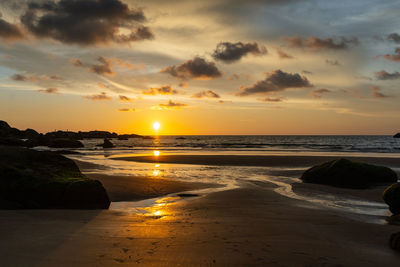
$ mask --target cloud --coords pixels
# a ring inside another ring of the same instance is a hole
[[[380,92],[381,88],[377,86],[372,86],[370,87],[371,91],[371,97],[376,98],[386,98],[390,96],[385,94],[384,94]]]
[[[216,93],[210,90],[204,90],[202,91],[197,93],[192,96],[194,98],[220,98],[220,96]]]
[[[267,98],[260,99],[258,100],[265,102],[282,102],[284,99],[284,97],[265,97]]]
[[[118,109],[118,111],[123,112],[127,112],[131,110],[131,109],[127,108],[122,108]],[[133,110],[131,111],[135,111],[135,109],[132,109]]]
[[[243,57],[249,54],[251,54],[255,56],[259,56],[267,54],[267,49],[263,46],[255,42],[251,43],[245,43],[239,42],[235,43],[227,42],[220,42],[217,46],[212,55],[215,60],[221,61],[225,63],[232,63],[238,61]]]
[[[379,56],[377,57],[382,57],[389,61],[398,62],[400,62],[400,47],[397,47],[394,54],[388,54]]]
[[[178,91],[174,89],[169,85],[165,85],[167,86],[156,87],[154,88],[150,88],[146,91],[142,91],[142,94],[147,95],[158,95],[156,94],[163,95],[171,95],[178,94]]]
[[[305,74],[314,74],[310,71],[306,70],[302,70],[302,73]]]
[[[112,60],[101,56],[97,58],[98,64],[88,64],[84,63],[78,59],[74,58],[70,60],[71,64],[77,67],[86,67],[90,70],[88,71],[101,75],[112,76],[116,75],[115,74],[113,70],[113,65]]]
[[[276,49],[276,50],[279,57],[279,58],[284,59],[291,59],[295,58],[293,56],[288,54],[281,49],[279,48]]]
[[[118,97],[120,101],[124,101],[128,102],[133,101],[133,99],[128,97],[129,96],[119,95]]]
[[[311,36],[307,39],[299,37],[289,37],[285,38],[285,39],[291,47],[300,48],[308,50],[316,51],[325,50],[341,50],[348,49],[349,45],[357,45],[359,40],[355,37],[347,38],[343,37],[335,38],[327,38],[323,39]]]
[[[267,94],[285,90],[289,88],[297,88],[312,87],[313,85],[309,82],[307,78],[296,73],[292,74],[293,73],[287,73],[280,70],[275,70],[266,74],[267,77],[264,80],[258,81],[252,85],[247,87],[241,87],[241,91],[236,94],[238,96],[246,96],[254,94]]]
[[[331,92],[332,91],[324,88],[320,88],[322,89],[318,89],[311,91],[311,96],[316,99],[317,99],[321,98],[323,94],[326,94]]]
[[[17,40],[25,38],[25,36],[24,34],[18,26],[10,23],[0,18],[0,38],[2,38],[4,40]],[[0,16],[1,18],[1,13]]]
[[[186,106],[188,105],[186,104],[176,102],[174,102],[171,100],[169,100],[167,104],[159,104],[159,108],[162,109],[179,109]]]
[[[53,75],[49,76],[45,75],[37,76],[29,75],[29,76],[22,74],[15,74],[11,76],[11,78],[12,80],[26,82],[46,81],[53,80],[62,80],[62,77],[58,75]]]
[[[40,92],[51,94],[58,94],[59,92],[57,88],[49,88],[47,89],[42,89],[37,91]]]
[[[400,35],[397,33],[392,33],[388,35],[387,38],[390,41],[394,42],[398,44],[400,44]]]
[[[119,0],[61,0],[56,2],[51,0],[43,2],[30,2],[25,12],[21,17],[22,24],[34,35],[39,38],[49,38],[68,44],[91,45],[114,43],[126,43],[154,38],[153,34],[149,28],[142,25],[146,18],[142,10],[137,8],[131,8],[126,4]]]
[[[339,66],[341,65],[338,60],[332,60],[326,59],[325,62],[326,64],[334,66]]]
[[[188,87],[188,83],[184,82],[180,82],[179,85],[179,87],[186,88]]]
[[[390,73],[384,70],[380,70],[382,71],[375,72],[374,74],[376,78],[376,79],[381,80],[390,80],[399,79],[400,77],[400,72],[396,71],[392,73]]]
[[[92,100],[112,100],[112,97],[108,96],[106,92],[101,92],[100,94],[94,95],[84,96],[84,98]]]
[[[190,79],[207,80],[221,77],[223,75],[216,66],[214,62],[207,61],[204,59],[199,57],[195,57],[194,59],[186,61],[176,66],[170,66],[162,69],[161,72],[169,74],[180,79]]]
[[[99,64],[94,64],[89,67],[89,69],[90,71],[100,75],[103,75],[112,76],[116,74],[113,71],[112,64],[110,60],[106,58],[100,56],[97,60],[101,63]]]

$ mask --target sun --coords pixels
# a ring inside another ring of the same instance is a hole
[[[157,121],[153,123],[153,127],[155,131],[158,131],[159,130],[161,126],[159,122]]]

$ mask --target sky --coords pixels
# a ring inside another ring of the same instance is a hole
[[[154,134],[152,123],[159,120],[161,126],[159,134],[222,134],[226,135],[245,134],[265,135],[294,134],[391,134],[400,131],[399,81],[400,77],[400,2],[395,0],[359,0],[345,1],[317,0],[210,0],[198,1],[176,0],[73,0],[49,1],[12,0],[0,2],[0,119],[19,129],[32,128],[42,132],[57,130],[106,130],[121,133]]]

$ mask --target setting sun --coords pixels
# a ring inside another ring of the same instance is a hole
[[[160,155],[160,151],[155,151],[153,152],[154,156],[159,156]]]
[[[158,122],[154,122],[153,125],[154,130],[157,131],[159,130],[161,126],[159,122],[157,121]]]

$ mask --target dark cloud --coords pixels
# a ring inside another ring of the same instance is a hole
[[[388,54],[379,56],[377,57],[382,57],[389,61],[398,62],[400,62],[400,47],[397,47],[394,54]]]
[[[5,40],[16,40],[25,38],[25,37],[23,33],[18,26],[10,23],[0,18],[0,38],[4,39]],[[0,16],[1,18],[1,13]]]
[[[112,97],[108,96],[106,92],[101,92],[101,93],[96,95],[96,94],[94,95],[84,96],[84,98],[92,100],[112,100]]]
[[[186,104],[176,102],[174,102],[171,100],[169,100],[167,104],[159,104],[159,107],[163,109],[179,109],[186,106],[188,105]]]
[[[348,38],[344,37],[332,38],[327,38],[323,39],[316,37],[312,36],[306,39],[299,37],[289,37],[285,39],[291,47],[300,48],[315,51],[332,49],[330,50],[341,50],[348,49],[349,45],[354,45],[358,44],[358,39],[355,37]]]
[[[113,70],[113,65],[111,59],[109,59],[101,56],[96,60],[100,63],[98,64],[88,64],[84,63],[78,59],[74,58],[70,60],[71,64],[77,67],[87,67],[91,73],[92,72],[101,75],[114,76],[115,74]]]
[[[111,61],[108,59],[103,57],[99,57],[98,60],[101,63],[99,64],[94,64],[89,67],[89,69],[90,71],[100,75],[103,75],[112,76],[116,74],[113,72],[112,65]]]
[[[260,45],[255,42],[251,43],[245,43],[239,42],[235,43],[227,42],[220,42],[217,46],[212,55],[214,59],[227,63],[231,63],[239,60],[246,55],[251,54],[257,56],[267,54],[267,50],[264,46]]]
[[[165,95],[171,95],[178,94],[178,91],[172,88],[171,86],[167,85],[166,86],[151,88],[150,88],[146,91],[142,91],[142,94],[149,95],[158,95],[156,94]]]
[[[277,48],[276,50],[279,57],[279,58],[284,59],[291,59],[295,58],[293,56],[288,54],[281,49]]]
[[[21,74],[15,74],[11,76],[11,80],[12,79],[16,81],[28,81],[30,80],[29,77],[26,76]]]
[[[325,62],[326,64],[334,66],[339,66],[341,65],[338,60],[334,60],[326,59]]]
[[[126,112],[130,111],[130,109],[128,108],[121,108],[117,110],[121,112]],[[133,109],[132,109],[133,112],[135,110]]]
[[[282,91],[289,88],[297,88],[312,87],[313,85],[309,82],[307,78],[296,73],[292,74],[293,73],[287,73],[280,70],[276,70],[265,74],[267,76],[264,80],[258,81],[252,85],[247,87],[241,87],[241,91],[235,95],[242,96],[246,96],[254,94],[267,94],[279,91]]]
[[[134,100],[128,97],[129,96],[119,95],[118,97],[120,101],[124,101],[129,102]]]
[[[56,2],[49,0],[44,2],[30,2],[26,11],[21,17],[21,21],[26,28],[35,36],[41,38],[50,38],[65,43],[85,45],[91,45],[113,43],[125,43],[153,38],[152,30],[140,24],[146,20],[144,13],[141,9],[131,8],[126,4],[119,0],[61,0]],[[127,32],[126,34],[121,32]]]
[[[37,91],[40,92],[51,94],[58,94],[59,92],[57,88],[49,88],[47,89],[42,89]]]
[[[220,96],[216,93],[210,90],[204,90],[202,91],[197,93],[192,96],[194,98],[220,98]]]
[[[382,71],[375,72],[374,74],[376,78],[376,79],[381,80],[390,80],[399,79],[400,77],[400,72],[396,71],[392,73],[390,73],[384,70],[380,70]]]
[[[11,80],[12,79],[16,81],[31,82],[41,81],[56,80],[63,80],[61,79],[63,78],[58,75],[53,75],[49,76],[45,75],[37,76],[29,75],[29,76],[21,74],[15,74],[11,76]]]
[[[386,98],[390,96],[385,94],[384,94],[380,92],[381,90],[381,88],[377,86],[372,86],[370,87],[371,91],[371,97],[376,98]]]
[[[323,88],[319,89],[318,89],[311,91],[311,95],[312,97],[317,99],[321,98],[323,94],[330,93],[331,91],[331,90]]]
[[[265,102],[281,102],[285,99],[282,97],[265,97],[267,98],[260,99],[258,100]]]
[[[397,33],[392,33],[388,35],[387,38],[389,40],[398,44],[400,44],[400,35]]]
[[[162,69],[161,72],[163,73],[167,73],[175,77],[182,79],[192,79],[207,80],[215,78],[218,78],[222,76],[222,74],[216,66],[214,62],[207,61],[204,59],[199,57],[195,57],[195,58],[182,63],[176,66],[170,66]]]

